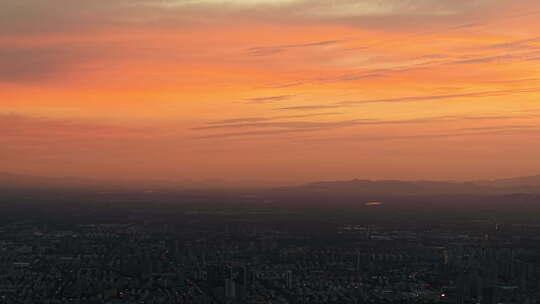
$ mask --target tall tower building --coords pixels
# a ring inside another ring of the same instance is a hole
[[[293,287],[293,272],[291,270],[287,270],[289,271],[286,271],[285,276],[286,287],[290,289]]]

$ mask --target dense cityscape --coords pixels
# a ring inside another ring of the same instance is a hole
[[[525,215],[526,220],[495,218],[493,210],[483,218],[475,218],[476,214],[460,219],[460,214],[410,218],[410,212],[419,209],[394,210],[380,202],[370,202],[356,206],[340,203],[325,207],[316,202],[310,209],[306,202],[284,206],[272,199],[242,194],[139,195],[71,194],[59,201],[56,194],[41,193],[28,196],[8,195],[2,201],[4,212],[0,233],[0,303],[232,303],[333,303],[337,304],[382,303],[517,303],[538,303],[540,297],[540,227],[533,214]],[[536,195],[518,199],[525,205],[537,201]],[[383,221],[380,213],[394,212],[395,219]],[[344,213],[363,213],[357,219]],[[18,208],[12,208],[18,196]]]

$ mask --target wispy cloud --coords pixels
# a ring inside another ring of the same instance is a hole
[[[497,130],[495,131],[469,132],[444,133],[426,134],[413,135],[391,136],[366,136],[350,137],[342,140],[352,141],[353,140],[363,140],[361,141],[370,140],[398,140],[421,139],[443,139],[455,137],[481,136],[492,135],[496,135],[500,136],[507,135],[517,135],[521,134],[521,131],[505,130]],[[540,135],[540,132],[534,132],[535,134]]]
[[[274,110],[284,110],[297,111],[312,110],[331,109],[337,108],[341,108],[343,106],[337,105],[308,105],[304,106],[293,106],[277,108]]]
[[[451,64],[466,64],[485,63],[494,62],[509,59],[517,57],[513,55],[501,55],[499,56],[493,56],[477,58],[470,59],[464,60],[460,60],[451,62]]]
[[[459,131],[473,131],[492,130],[500,130],[521,129],[526,129],[539,128],[540,126],[540,125],[504,125],[500,126],[493,126],[477,127],[461,128],[456,130]]]
[[[153,130],[152,128],[129,126],[104,122],[88,121],[84,121],[73,119],[56,119],[13,114],[0,114],[0,132],[5,137],[9,136],[15,138],[41,137],[39,135],[52,136],[71,136],[75,137],[86,136],[97,136],[110,137],[126,135],[142,134]]]
[[[515,79],[497,80],[486,80],[483,82],[489,83],[504,84],[523,83],[535,82],[540,80],[540,78],[523,78],[521,79]]]
[[[209,126],[193,128],[193,130],[205,130],[228,129],[271,128],[277,128],[286,129],[289,131],[301,130],[318,131],[339,128],[366,125],[364,126],[383,125],[408,124],[424,123],[441,119],[439,118],[422,118],[418,119],[396,120],[357,119],[326,122],[315,122],[297,121],[248,123]],[[231,134],[223,134],[229,136]]]
[[[248,101],[253,102],[265,102],[282,101],[291,99],[294,96],[292,95],[282,95],[278,96],[273,96],[263,97],[251,98],[247,99]]]
[[[408,135],[384,135],[362,136],[354,136],[343,138],[335,137],[331,138],[325,137],[322,140],[326,142],[331,141],[343,141],[366,140],[394,140],[415,139],[438,138],[460,137],[465,136],[496,135],[512,135],[519,134],[514,131],[508,130],[498,130],[494,131],[474,132],[462,133],[442,133],[430,134]],[[279,135],[286,134],[299,134],[327,130],[329,129],[317,128],[309,128],[311,129],[287,130],[263,130],[214,134],[197,137],[199,139],[212,139],[236,137],[259,136]],[[534,132],[539,136],[540,132]]]
[[[276,135],[281,134],[298,133],[311,132],[319,130],[317,129],[302,129],[298,130],[259,130],[255,131],[237,132],[228,133],[214,134],[196,137],[199,139],[212,139],[225,138],[236,137],[255,136]]]
[[[325,122],[294,121],[276,122],[264,122],[246,123],[234,124],[218,125],[199,127],[193,128],[193,130],[202,130],[225,129],[255,128],[277,128],[300,129],[315,129],[340,127],[345,126],[349,126],[358,124],[368,121],[362,120],[347,120],[349,121]]]
[[[360,126],[383,126],[400,125],[423,124],[458,121],[491,120],[504,120],[518,118],[530,118],[539,116],[523,115],[502,115],[498,116],[494,115],[490,116],[440,116],[411,119],[395,120],[359,119],[325,122],[311,122],[297,121],[275,122],[260,122],[219,125],[193,128],[193,130],[201,131],[210,130],[245,129],[256,129],[252,130],[239,132],[232,132],[204,135],[197,138],[214,138],[281,134],[288,133],[325,131],[340,128]],[[462,128],[455,131],[483,131],[503,129],[505,130],[516,129],[530,129],[540,127],[540,125],[508,125],[504,126],[496,126],[480,127]],[[454,133],[444,136],[456,136]],[[270,130],[260,130],[262,129],[272,129]]]
[[[363,100],[357,101],[345,101],[338,103],[341,105],[353,105],[357,104],[378,103],[410,102],[425,101],[438,100],[458,98],[479,98],[510,95],[513,94],[526,93],[540,91],[540,88],[525,88],[523,89],[515,89],[501,90],[483,91],[466,93],[450,94],[432,95],[416,96],[412,96],[392,98],[372,99]]]
[[[439,132],[408,135],[361,135],[337,137],[328,137],[324,136],[316,139],[311,139],[311,141],[336,142],[374,141],[412,140],[435,139],[443,139],[464,137],[487,136],[517,136],[525,134],[529,136],[540,136],[540,126],[513,126],[474,128],[465,128],[452,130],[444,132]]]
[[[530,43],[538,42],[540,41],[540,37],[536,37],[532,38],[513,41],[512,42],[496,44],[491,46],[493,48],[512,48],[525,46],[529,44]]]
[[[378,78],[382,77],[385,75],[381,73],[360,73],[358,74],[350,74],[342,75],[338,76],[324,77],[313,79],[314,82],[339,82],[354,81],[363,79]]]
[[[467,24],[463,24],[452,27],[451,29],[458,29],[471,28],[475,27],[480,26],[483,24],[481,23],[465,23]]]
[[[260,46],[249,48],[248,51],[251,54],[255,56],[266,56],[271,55],[282,52],[289,49],[306,48],[322,46],[326,46],[333,45],[346,42],[346,40],[328,40],[326,41],[322,41],[309,43],[297,44],[282,45],[270,46]]]
[[[281,116],[259,117],[250,117],[236,118],[217,121],[213,121],[206,123],[212,125],[216,124],[220,125],[240,123],[247,123],[254,122],[269,121],[281,119],[301,118],[305,118],[325,116],[331,116],[344,114],[340,112],[325,112],[323,113],[304,114],[298,115],[287,115]]]

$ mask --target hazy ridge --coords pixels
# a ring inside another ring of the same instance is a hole
[[[436,194],[487,194],[540,193],[540,175],[490,180],[482,180],[461,182],[449,181],[430,181],[376,180],[356,179],[344,181],[324,181],[305,184],[297,186],[283,186],[258,182],[247,183],[243,182],[230,182],[219,180],[196,181],[192,180],[112,180],[106,181],[102,180],[79,178],[55,178],[31,176],[6,173],[0,173],[0,188],[5,188],[21,189],[25,188],[42,189],[69,189],[110,190],[114,189],[133,190],[165,190],[188,189],[235,188],[249,187],[268,188],[281,193],[314,193],[337,194],[371,194],[378,195],[382,194],[409,195]]]

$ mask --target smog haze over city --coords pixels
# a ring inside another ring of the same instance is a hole
[[[132,304],[136,303],[229,304],[375,304],[379,303],[540,304],[540,2],[530,0],[5,0],[0,1],[0,304]]]

